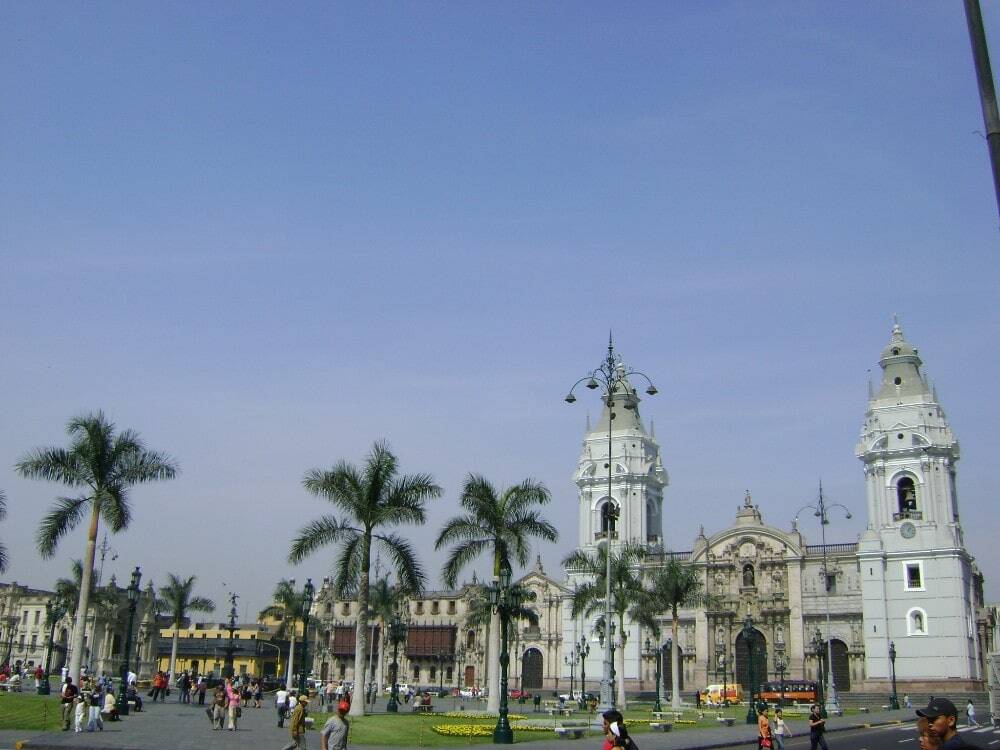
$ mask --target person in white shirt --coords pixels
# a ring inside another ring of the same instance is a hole
[[[784,750],[784,740],[793,736],[783,717],[781,708],[775,709],[774,724],[772,735],[775,745],[775,750]]]
[[[279,728],[283,728],[283,723],[287,715],[289,699],[289,691],[282,686],[276,691],[275,704],[278,716],[278,721],[277,725]]]

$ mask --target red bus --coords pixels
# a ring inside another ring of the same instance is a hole
[[[771,703],[779,703],[783,699],[785,703],[815,703],[818,699],[817,683],[813,681],[790,680],[763,683],[760,687],[759,699]]]

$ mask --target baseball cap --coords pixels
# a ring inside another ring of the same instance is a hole
[[[941,715],[957,717],[958,713],[956,707],[950,700],[943,698],[935,698],[930,701],[925,709],[915,711],[918,716],[934,720]]]
[[[337,706],[338,710],[346,712],[350,710],[350,703],[346,701],[340,701]]]
[[[302,695],[298,697],[298,702],[301,703],[309,703],[309,699],[306,695]]]

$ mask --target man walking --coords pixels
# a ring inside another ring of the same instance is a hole
[[[298,697],[298,702],[290,718],[290,725],[291,743],[283,747],[282,750],[306,750],[306,717],[308,702],[308,698],[304,695]]]
[[[967,702],[966,710],[967,722],[967,726],[972,727],[978,727],[979,725],[975,716],[975,707],[970,697]]]
[[[289,698],[289,691],[282,685],[276,692],[275,699],[275,703],[278,719],[277,726],[283,729],[283,723],[287,715]]]
[[[347,750],[349,726],[346,716],[350,709],[350,704],[346,701],[340,701],[337,705],[336,713],[326,722],[321,731],[321,750]]]
[[[73,684],[72,677],[67,675],[61,691],[61,697],[62,727],[63,731],[68,731],[73,720],[74,708],[75,710],[74,701],[79,692],[77,686]]]

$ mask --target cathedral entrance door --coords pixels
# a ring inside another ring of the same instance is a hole
[[[522,658],[521,681],[521,686],[522,690],[540,690],[543,685],[543,658],[541,653],[538,649],[533,648],[526,650]]]
[[[752,638],[753,666],[752,675],[754,685],[750,684],[749,653],[748,644],[741,630],[737,637],[735,647],[735,667],[736,679],[743,689],[747,696],[758,691],[760,684],[768,680],[768,667],[766,639],[760,631],[754,629]]]

